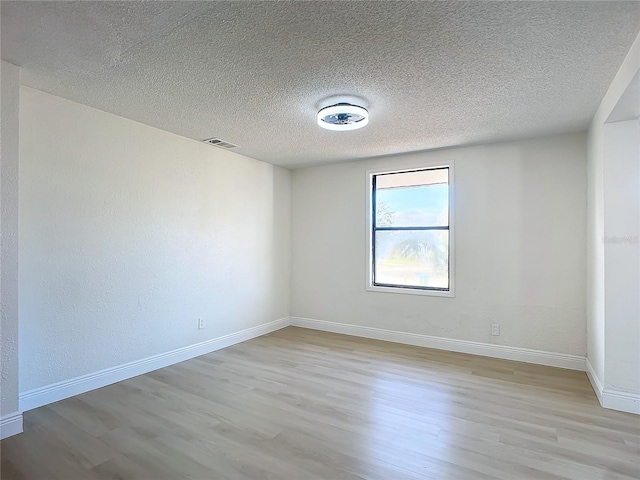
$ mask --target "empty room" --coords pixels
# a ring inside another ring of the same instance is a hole
[[[0,325],[0,473],[2,479],[454,480],[499,479],[640,480],[640,1],[232,1],[1,1]]]

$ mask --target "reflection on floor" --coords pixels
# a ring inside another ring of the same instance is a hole
[[[633,415],[601,409],[584,373],[395,344],[290,327],[229,348],[25,413],[25,433],[2,441],[2,478],[77,479],[81,478],[306,479],[522,479],[627,479],[640,477],[640,419]]]

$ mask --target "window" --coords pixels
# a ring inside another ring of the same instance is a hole
[[[403,293],[414,293],[428,295],[453,296],[452,266],[453,242],[451,200],[452,164],[429,167],[406,169],[398,171],[368,172],[369,210],[369,224],[368,247],[370,251],[367,290]]]

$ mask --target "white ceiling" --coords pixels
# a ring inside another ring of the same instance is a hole
[[[197,140],[216,136],[240,146],[237,152],[282,166],[297,167],[373,156],[585,129],[640,28],[640,2],[222,2],[2,2],[2,58],[22,67],[23,84]],[[314,116],[319,108],[339,100],[352,100],[369,109],[372,121],[365,129],[349,132],[335,132],[319,129]]]

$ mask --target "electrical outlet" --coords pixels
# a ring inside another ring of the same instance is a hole
[[[203,329],[205,325],[204,324],[204,319],[200,318],[198,320],[198,329]]]
[[[491,324],[491,335],[494,336],[499,336],[500,334],[500,324]]]

